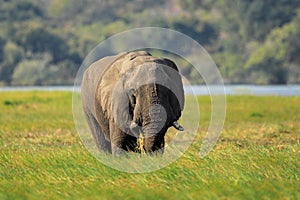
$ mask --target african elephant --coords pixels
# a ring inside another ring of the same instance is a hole
[[[143,134],[144,138],[143,148],[147,154],[163,153],[165,144],[164,137],[168,128],[172,126],[182,131],[183,127],[177,123],[184,106],[184,94],[181,76],[175,63],[169,59],[163,58],[157,58],[145,51],[138,51],[136,52],[127,52],[101,59],[92,64],[84,73],[81,90],[81,94],[84,112],[86,116],[87,120],[97,146],[100,151],[117,155],[130,151],[138,152],[137,147],[139,134]]]

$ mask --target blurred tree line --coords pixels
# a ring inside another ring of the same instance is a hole
[[[216,62],[226,83],[279,84],[300,83],[300,0],[235,0],[223,1],[201,0],[158,0],[154,1],[138,0],[24,0],[1,0],[0,5],[0,85],[45,85],[72,84],[77,71],[86,55],[100,42],[114,34],[136,27],[151,26],[170,28],[185,33],[203,45]],[[192,67],[187,63],[183,63],[183,74],[195,84],[201,82]]]

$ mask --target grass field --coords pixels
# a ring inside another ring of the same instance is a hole
[[[202,135],[204,135],[209,122],[209,97],[199,97],[198,100],[201,104],[201,115],[202,123],[199,129],[199,136],[185,154],[175,162],[167,167],[151,173],[131,174],[118,171],[105,166],[92,156],[81,143],[74,126],[72,115],[72,94],[68,92],[0,92],[0,199],[168,199],[300,199],[300,97],[277,97],[231,96],[227,97],[227,113],[226,120],[221,137],[212,152],[202,159],[198,155]]]

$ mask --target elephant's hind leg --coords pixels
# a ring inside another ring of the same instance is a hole
[[[87,119],[89,127],[90,127],[94,140],[100,152],[111,153],[111,142],[106,139],[104,134],[98,122],[95,117],[91,114],[86,114]]]

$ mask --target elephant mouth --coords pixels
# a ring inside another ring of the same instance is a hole
[[[153,134],[157,134],[159,132],[157,128],[159,126],[153,125],[155,124],[149,125],[149,128],[148,126],[146,131],[145,129],[147,128],[142,128],[144,127],[138,125],[136,122],[132,121],[129,128],[130,128],[131,132],[135,137],[140,137],[138,136],[142,133],[146,133],[144,132],[147,131],[147,133],[153,135]],[[184,127],[181,125],[176,121],[175,120],[172,124],[172,126],[176,129],[180,131],[184,131]]]

